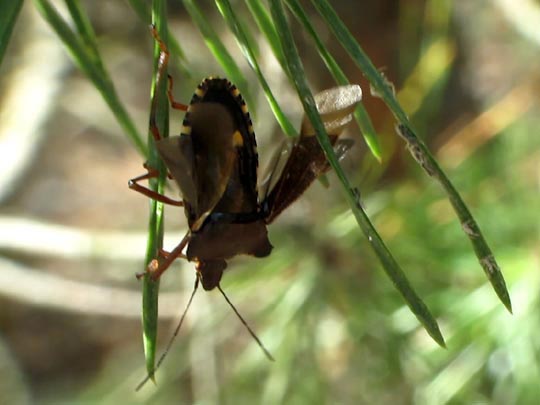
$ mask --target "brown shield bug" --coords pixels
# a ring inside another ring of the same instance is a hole
[[[144,187],[138,182],[157,176],[157,171],[147,166],[147,173],[130,180],[129,187],[149,197],[164,203],[184,207],[189,230],[179,244],[170,252],[161,252],[160,257],[152,261],[147,270],[153,279],[159,278],[178,257],[195,263],[197,279],[207,291],[217,287],[269,358],[273,359],[220,288],[220,282],[228,260],[238,255],[268,256],[272,249],[267,233],[267,225],[304,193],[311,183],[330,169],[325,155],[316,138],[309,120],[303,119],[300,137],[280,148],[272,160],[267,174],[259,186],[257,181],[258,159],[254,130],[246,104],[236,86],[226,79],[213,77],[205,78],[195,90],[189,105],[176,102],[172,96],[172,80],[169,76],[168,95],[172,108],[185,111],[181,135],[164,138],[160,135],[156,122],[156,102],[153,98],[150,117],[150,128],[158,152],[180,190],[182,201],[175,200]],[[315,96],[317,107],[338,157],[342,157],[352,145],[352,141],[337,139],[352,117],[352,113],[362,97],[359,85],[348,85],[325,90]],[[167,68],[169,53],[154,28],[153,34],[161,49],[156,81],[161,80]]]

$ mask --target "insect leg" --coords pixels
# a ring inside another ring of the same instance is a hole
[[[156,29],[155,25],[151,25],[150,27],[152,35],[157,42],[160,48],[160,53],[157,68],[155,82],[155,89],[159,89],[160,87],[163,74],[167,70],[169,55],[169,53],[166,46],[161,39]],[[150,116],[149,121],[149,128],[155,140],[157,141],[161,139],[161,135],[158,128],[157,123],[156,117],[158,104],[157,91],[155,91],[152,97],[151,106]]]
[[[169,52],[165,44],[160,37],[154,25],[151,25],[151,32],[154,38],[157,42],[160,48],[160,53],[157,67],[156,78],[156,84],[155,89],[160,88],[163,75],[166,74],[169,57]],[[156,118],[158,103],[158,101],[155,93],[152,98],[149,124],[149,128],[156,142],[162,138],[156,122]],[[169,78],[168,93],[169,99],[173,108],[187,111],[187,106],[183,104],[175,102],[172,96],[172,80]]]
[[[188,231],[182,240],[172,251],[165,255],[163,261],[159,261],[157,258],[151,261],[147,269],[151,276],[153,280],[157,280],[170,266],[175,259],[179,258],[185,258],[182,252],[185,247],[190,239],[191,233]],[[159,252],[162,254],[163,258],[163,252]]]
[[[166,72],[170,55],[167,47],[160,37],[154,25],[151,26],[151,31],[154,38],[157,41],[160,48],[160,53],[156,81],[161,80],[162,75]],[[168,75],[168,87],[167,94],[172,108],[177,109],[184,111],[187,111],[188,106],[182,103],[175,101],[172,94],[173,82],[172,76]]]
[[[158,253],[160,257],[167,258],[171,253],[166,251],[163,249],[159,249]],[[187,256],[183,254],[180,254],[176,257],[180,258],[185,259],[187,260]]]
[[[171,75],[168,75],[168,87],[167,94],[172,108],[175,109],[183,111],[187,111],[188,107],[188,106],[182,103],[175,101],[172,93],[173,83],[173,79]]]
[[[158,193],[148,188],[138,184],[138,182],[149,179],[158,177],[158,171],[145,165],[146,170],[147,168],[147,173],[136,177],[128,181],[128,187],[150,198],[163,203],[175,206],[184,206],[183,201],[177,200],[172,199],[164,195]]]

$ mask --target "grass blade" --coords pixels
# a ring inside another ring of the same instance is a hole
[[[410,151],[415,159],[429,176],[433,177],[440,183],[447,194],[452,206],[458,217],[465,235],[469,238],[477,257],[497,295],[508,310],[512,312],[511,302],[504,278],[491,250],[484,238],[478,225],[460,195],[438,164],[425,145],[418,137],[412,127],[407,116],[395,98],[393,87],[378,71],[331,6],[327,0],[312,0],[312,2],[340,42],[370,82],[376,93],[380,96],[399,122],[398,133],[405,140]]]
[[[357,42],[355,38],[345,26],[330,4],[325,0],[312,0],[312,2],[342,45],[348,52],[354,61],[360,68],[362,72],[370,82],[373,88],[383,100],[394,114],[399,122],[408,123],[408,117],[399,105],[394,95],[393,86],[379,72]]]
[[[6,50],[15,24],[20,11],[23,4],[22,0],[14,0],[10,1],[4,1],[0,7],[0,66]]]
[[[290,137],[294,137],[298,134],[295,129],[281,109],[276,100],[259,66],[254,53],[251,47],[243,29],[232,8],[228,0],[215,0],[219,10],[235,36],[244,55],[252,69],[254,70],[263,89],[270,106],[277,120],[285,134]]]
[[[225,72],[229,80],[235,83],[241,90],[248,105],[252,105],[252,101],[247,84],[247,81],[237,64],[224,45],[208,21],[199,7],[196,1],[190,0],[183,0],[183,4],[201,33],[208,48],[214,56]]]
[[[386,272],[413,312],[431,337],[440,345],[444,347],[445,343],[437,323],[427,307],[411,287],[405,275],[387,248],[361,207],[358,194],[350,185],[343,170],[338,162],[317,110],[316,105],[305,77],[304,70],[289,27],[282,4],[280,0],[270,0],[270,6],[273,18],[279,33],[286,60],[297,91],[306,113],[315,128],[317,138],[325,152],[328,160],[343,186],[347,200],[359,225],[371,244]]]
[[[349,84],[349,80],[341,68],[333,57],[329,52],[320,38],[312,24],[309,18],[304,11],[298,0],[287,0],[286,3],[297,19],[302,25],[304,29],[310,35],[314,42],[322,59],[338,84],[343,85]],[[356,120],[362,133],[368,147],[375,158],[380,162],[382,157],[381,150],[377,135],[370,118],[362,103],[360,102],[354,114]]]
[[[95,33],[86,15],[83,11],[78,0],[65,0],[67,6],[78,33],[90,56],[93,61],[100,69],[104,71],[104,68],[99,54],[96,37]]]
[[[170,58],[174,59],[182,75],[183,75],[187,78],[193,77],[189,68],[189,64],[184,52],[178,41],[171,35],[171,31],[168,30]],[[142,0],[128,0],[128,2],[141,21],[148,25],[152,22],[151,8],[149,3]]]
[[[288,73],[287,70],[286,65],[278,35],[268,12],[260,0],[245,0],[249,10],[261,32],[264,34],[271,48],[274,55],[285,72]]]
[[[148,375],[154,381],[154,376],[157,342],[158,302],[159,286],[159,280],[153,281],[147,273],[143,279],[142,316],[144,352]],[[158,257],[158,252],[163,246],[164,224],[164,204],[150,199],[150,211],[147,246],[145,264],[145,269],[152,260]],[[152,98],[157,97],[158,101],[158,107],[156,119],[160,134],[164,137],[168,136],[168,116],[169,106],[166,94],[166,81],[155,82],[160,49],[159,45],[155,42],[154,57],[154,77],[152,87]],[[151,179],[149,183],[151,189],[161,194],[165,191],[166,170],[162,161],[157,152],[152,135],[149,130],[148,137],[148,146],[149,150],[148,163],[150,167],[158,168],[160,174],[157,179]],[[166,4],[165,0],[154,0],[152,9],[153,21],[162,40],[167,44]]]
[[[98,53],[88,49],[86,45],[86,40],[81,40],[80,36],[73,32],[69,26],[51,4],[48,0],[34,0],[36,7],[44,18],[55,31],[67,48],[74,61],[93,83],[113,113],[118,122],[122,128],[135,145],[139,152],[145,156],[147,155],[147,151],[146,146],[142,139],[134,124],[120,100],[108,75],[104,68]],[[84,28],[86,36],[94,33]],[[95,44],[95,38],[86,39]],[[80,11],[77,7],[76,13]]]
[[[511,313],[512,307],[510,296],[504,278],[492,252],[484,238],[478,225],[456,189],[446,176],[428,150],[424,143],[419,140],[408,126],[400,124],[397,127],[397,133],[406,141],[408,149],[413,157],[422,167],[427,174],[433,177],[442,185],[448,196],[451,204],[460,221],[462,229],[469,239],[476,255],[487,277],[500,300]]]
[[[146,24],[151,24],[152,18],[151,7],[149,3],[142,0],[127,0],[133,10],[137,15],[141,21],[142,21]]]

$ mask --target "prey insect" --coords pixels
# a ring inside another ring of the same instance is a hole
[[[229,260],[238,255],[249,255],[260,258],[268,256],[273,251],[267,232],[267,225],[289,206],[322,174],[329,170],[329,165],[309,121],[304,118],[300,138],[285,144],[274,157],[264,181],[257,185],[258,156],[253,125],[245,102],[236,86],[226,79],[214,77],[205,78],[195,90],[189,105],[176,102],[172,95],[172,79],[169,75],[168,97],[172,108],[186,112],[180,136],[162,137],[156,124],[156,97],[151,101],[150,128],[158,152],[181,193],[183,200],[175,200],[144,187],[140,182],[157,176],[157,171],[145,165],[148,172],[129,181],[129,187],[157,201],[176,206],[183,206],[189,229],[179,244],[170,252],[163,252],[148,265],[147,273],[154,279],[159,278],[178,257],[194,263],[197,276],[193,295],[200,281],[205,290],[212,290],[217,287],[268,357],[272,357],[234,307],[220,287],[220,282]],[[317,106],[338,157],[342,157],[352,145],[351,141],[337,139],[345,127],[351,121],[354,108],[361,98],[360,86],[350,85],[327,90],[315,96]],[[153,34],[161,49],[156,80],[157,89],[167,70],[169,52],[154,29]]]

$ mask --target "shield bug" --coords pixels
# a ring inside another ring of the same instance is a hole
[[[268,240],[266,226],[262,217],[257,192],[257,172],[258,160],[255,137],[247,108],[237,88],[226,79],[206,78],[198,87],[186,112],[181,135],[157,140],[156,147],[179,187],[183,196],[184,206],[189,228],[186,253],[186,258],[195,263],[204,289],[211,290],[219,284],[227,260],[239,254],[244,254],[262,257],[269,255],[272,248]],[[162,264],[158,264],[157,276],[165,270]]]
[[[138,181],[155,176],[156,172],[149,169],[148,173],[130,181],[130,187],[154,199],[170,204],[184,207],[190,230],[171,253],[164,253],[162,261],[154,260],[148,270],[156,280],[176,258],[181,257],[194,262],[204,289],[211,290],[218,286],[229,259],[241,254],[263,257],[270,255],[272,247],[268,239],[266,226],[304,193],[314,180],[328,171],[330,167],[308,119],[304,116],[300,137],[280,148],[272,160],[265,180],[257,187],[258,157],[252,123],[245,103],[235,85],[224,79],[211,77],[203,80],[196,90],[188,107],[169,99],[172,106],[186,111],[180,136],[162,138],[151,117],[151,128],[158,151],[183,195],[183,201],[173,200],[139,185]],[[352,118],[352,112],[362,97],[359,85],[348,85],[325,90],[315,96],[316,104],[338,158],[342,158],[352,145],[353,141],[337,139]]]
[[[325,156],[315,136],[315,132],[308,120],[304,117],[300,138],[280,149],[273,160],[266,178],[259,187],[257,181],[258,159],[254,130],[246,104],[236,86],[226,79],[213,77],[205,78],[195,90],[189,105],[176,102],[172,96],[172,79],[169,75],[168,96],[172,107],[186,112],[180,136],[162,138],[156,123],[156,97],[151,101],[150,128],[158,152],[180,190],[183,200],[175,200],[144,187],[138,182],[157,176],[157,171],[147,166],[147,173],[130,180],[129,187],[149,197],[167,204],[184,207],[189,229],[180,243],[170,252],[161,252],[160,257],[150,263],[148,270],[152,278],[158,279],[176,258],[183,258],[195,263],[197,274],[194,295],[199,280],[205,290],[219,289],[247,329],[270,359],[273,359],[221,289],[220,282],[228,260],[240,254],[262,257],[268,256],[272,249],[267,233],[267,226],[303,193],[316,178],[330,169]],[[339,158],[351,147],[353,142],[337,138],[352,118],[352,113],[361,96],[360,86],[350,85],[326,90],[314,97],[331,141]],[[161,49],[156,80],[158,84],[166,70],[169,56],[167,49],[153,28],[153,34]]]
[[[258,199],[257,186],[258,159],[255,136],[247,107],[238,89],[226,79],[210,77],[202,81],[197,88],[188,107],[172,100],[170,85],[169,94],[173,108],[186,110],[181,136],[162,138],[155,123],[155,105],[152,106],[150,126],[159,153],[180,190],[184,199],[180,202],[155,193],[137,183],[142,180],[155,176],[156,172],[151,169],[145,174],[130,181],[130,187],[150,197],[169,204],[184,206],[189,228],[188,232],[179,245],[171,252],[152,262],[149,269],[153,278],[158,278],[176,258],[183,257],[195,263],[197,272],[204,289],[211,290],[218,286],[229,259],[241,253],[261,257],[269,255],[272,247],[268,240],[266,227]],[[160,76],[166,67],[168,56],[166,48],[154,33],[162,48],[162,56],[159,68]]]

